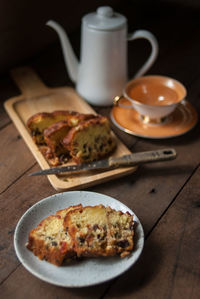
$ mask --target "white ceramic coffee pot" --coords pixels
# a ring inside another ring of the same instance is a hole
[[[47,25],[53,28],[59,35],[66,65],[71,80],[75,83],[77,92],[86,100],[93,105],[104,106],[112,105],[114,96],[121,94],[124,87],[128,79],[127,76],[127,40],[134,40],[140,38],[146,38],[150,43],[152,48],[150,56],[135,76],[136,77],[143,75],[153,64],[158,54],[158,43],[154,35],[148,31],[144,30],[138,30],[131,34],[130,33],[127,39],[127,19],[122,15],[113,11],[111,7],[107,6],[103,6],[98,8],[96,12],[88,14],[82,18],[81,46],[80,63],[78,61],[73,51],[68,38],[64,30],[59,24],[52,20],[48,21]]]

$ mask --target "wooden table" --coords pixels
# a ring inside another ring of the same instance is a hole
[[[150,140],[139,138],[125,134],[113,126],[115,132],[131,151],[135,152],[166,147],[172,147],[177,150],[178,156],[174,161],[143,166],[138,169],[134,174],[86,189],[111,196],[121,201],[134,211],[141,221],[145,232],[145,245],[143,253],[138,262],[123,275],[109,282],[96,286],[78,289],[63,288],[54,286],[39,280],[27,271],[19,262],[15,254],[13,246],[13,236],[16,224],[20,218],[28,208],[45,197],[55,193],[46,177],[27,177],[28,173],[39,170],[38,165],[3,108],[3,102],[10,97],[18,95],[19,91],[6,73],[0,80],[0,138],[1,142],[0,169],[0,226],[1,230],[0,239],[0,298],[7,298],[104,298],[156,298],[195,299],[200,297],[200,237],[199,232],[200,182],[200,128],[199,124],[190,132],[183,136],[166,140]],[[160,54],[150,73],[172,76],[185,84],[188,91],[188,99],[200,113],[200,44],[199,15],[193,11],[185,21],[186,8],[183,12],[178,10],[172,14],[171,20],[169,14],[157,15],[149,28],[157,35],[160,46]],[[53,87],[72,85],[66,75],[60,48],[57,43],[29,62],[39,74],[47,85]],[[130,72],[134,73],[143,60],[145,42],[139,41],[129,59]],[[98,112],[109,116],[110,108],[95,108]],[[130,44],[130,51],[134,48]],[[140,58],[134,60],[135,55]]]

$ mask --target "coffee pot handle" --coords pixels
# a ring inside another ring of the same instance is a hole
[[[158,55],[159,45],[158,47],[158,42],[155,36],[150,32],[146,30],[138,30],[128,36],[128,41],[129,41],[141,38],[147,39],[150,43],[152,48],[151,53],[147,60],[135,75],[134,78],[142,76],[142,75],[148,71],[148,70],[152,65],[156,59]]]

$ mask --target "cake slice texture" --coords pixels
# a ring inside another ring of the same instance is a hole
[[[102,205],[94,206],[81,207],[75,210],[70,211],[65,217],[63,224],[71,236],[74,246],[74,250],[77,254],[78,257],[83,256],[93,257],[96,256],[112,256],[119,255],[122,257],[129,255],[133,248],[133,237],[134,233],[133,226],[133,216],[127,212],[123,213]]]
[[[82,122],[80,124],[70,130],[69,132],[63,140],[63,145],[69,152],[73,160],[77,163],[81,163],[94,161],[105,157],[112,153],[116,146],[116,144],[111,134],[110,125],[109,121],[107,117],[101,116],[96,117]]]
[[[47,261],[58,266],[62,264],[65,258],[70,258],[75,255],[71,238],[68,232],[64,230],[63,223],[65,217],[67,213],[78,208],[82,205],[77,205],[58,211],[55,215],[51,215],[46,218],[42,220],[40,224],[30,232],[27,245],[26,245],[28,249],[32,251],[39,259]]]
[[[128,212],[124,213],[121,211],[116,211],[112,209],[109,207],[107,207],[107,215],[109,230],[108,246],[111,246],[116,254],[120,254],[121,258],[129,254],[132,250],[134,246],[133,238],[134,234],[134,227],[133,216]]]
[[[83,256],[88,256],[92,257],[97,256],[106,256],[107,254],[106,248],[107,244],[107,220],[106,211],[103,206],[99,205],[94,208],[90,207],[81,208],[77,209],[76,213],[72,213],[72,210],[67,217],[65,217],[64,225],[68,231],[72,239],[74,245],[74,249],[76,252],[78,257]]]

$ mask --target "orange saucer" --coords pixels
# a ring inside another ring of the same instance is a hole
[[[169,115],[162,123],[158,124],[147,124],[143,123],[139,114],[133,109],[129,109],[118,106],[113,106],[111,113],[111,119],[116,126],[123,131],[132,135],[152,139],[162,139],[174,137],[179,136],[184,134],[193,128],[196,124],[198,120],[198,116],[196,111],[190,103],[186,101],[182,101],[177,107],[174,112]]]

